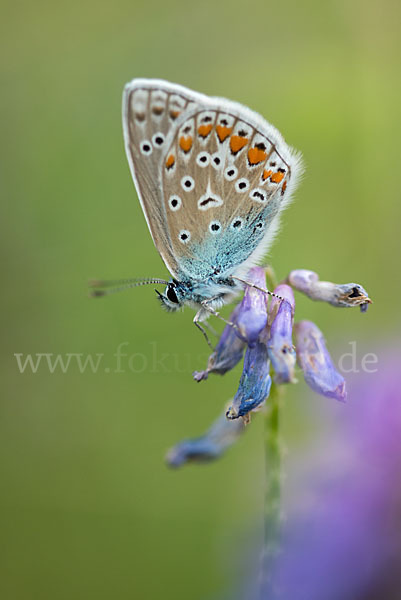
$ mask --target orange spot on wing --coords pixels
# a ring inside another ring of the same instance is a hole
[[[216,127],[216,131],[219,139],[221,143],[231,134],[232,128],[220,125],[217,125]]]
[[[277,172],[273,174],[272,174],[270,178],[270,180],[274,183],[280,183],[284,177],[285,175],[285,174],[281,172]]]
[[[230,145],[231,151],[235,154],[239,152],[248,142],[248,138],[247,138],[240,136],[233,135],[230,140]]]
[[[255,165],[258,164],[263,161],[267,158],[267,153],[262,150],[258,148],[254,147],[249,149],[248,154],[248,160],[251,165]]]
[[[281,193],[281,195],[284,195],[287,185],[287,183],[285,180],[282,186]]]
[[[171,119],[175,120],[180,114],[180,111],[175,110],[171,110],[170,113],[170,115]]]
[[[175,162],[175,158],[173,154],[170,154],[167,159],[165,164],[167,169],[171,169]]]
[[[179,141],[180,148],[186,153],[189,152],[192,146],[193,141],[191,136],[182,136]]]
[[[272,174],[272,171],[270,170],[264,170],[263,173],[262,177],[263,181],[267,180]]]
[[[201,137],[206,138],[210,133],[212,129],[212,124],[207,124],[209,125],[200,125],[198,129],[198,133]]]

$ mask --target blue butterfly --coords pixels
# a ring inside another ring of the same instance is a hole
[[[153,241],[172,277],[169,281],[154,279],[127,282],[131,285],[142,285],[146,283],[166,283],[164,294],[157,292],[164,308],[173,311],[187,304],[197,310],[194,322],[203,331],[199,324],[220,307],[232,301],[245,285],[246,272],[264,256],[278,229],[280,214],[289,203],[302,169],[301,156],[288,146],[278,131],[260,116],[242,105],[220,98],[212,98],[163,80],[135,79],[125,86],[123,97],[123,130],[128,161],[142,207]]]

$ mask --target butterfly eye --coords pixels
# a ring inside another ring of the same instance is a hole
[[[142,154],[146,155],[150,155],[152,152],[152,147],[149,141],[147,140],[145,140],[141,142],[140,146],[140,150]]]
[[[167,288],[166,295],[168,299],[169,300],[173,303],[179,304],[177,303],[179,303],[174,287],[171,285],[170,284]]]

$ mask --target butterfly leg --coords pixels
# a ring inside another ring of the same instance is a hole
[[[212,344],[211,343],[206,331],[199,322],[201,316],[203,312],[203,309],[200,309],[196,314],[193,320],[193,322],[197,328],[201,331],[207,343],[213,352],[215,350]]]
[[[239,331],[238,327],[234,322],[227,320],[223,317],[221,316],[219,312],[215,311],[209,304],[219,297],[217,296],[216,296],[202,302],[202,308],[206,310],[211,314],[217,318],[221,320],[227,325],[228,325],[238,331]]]
[[[235,330],[239,331],[238,326],[234,323],[227,320],[223,317],[208,304],[212,302],[218,298],[218,296],[202,301],[202,307],[196,314],[193,321],[194,323],[204,336],[210,348],[214,351],[214,349],[210,341],[204,328],[200,324],[200,319],[204,314],[205,311],[209,312],[209,313],[223,321],[227,325],[232,326]]]
[[[208,321],[205,321],[204,324],[204,326],[208,329],[211,334],[217,338],[218,338],[220,334],[212,327]]]

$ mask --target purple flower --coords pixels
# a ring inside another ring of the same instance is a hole
[[[317,273],[304,269],[292,270],[288,277],[288,283],[299,291],[304,293],[313,300],[324,301],[336,307],[347,307],[360,306],[361,312],[366,312],[368,305],[372,302],[369,297],[365,289],[360,285],[355,283],[341,284],[335,284],[331,282],[320,281]]]
[[[295,324],[296,348],[297,360],[299,365],[303,370],[305,381],[313,390],[322,395],[344,401],[346,397],[345,383],[344,379],[336,370],[326,347],[323,335],[317,326],[313,323],[309,321],[301,321]]]
[[[239,331],[241,337],[246,340],[250,347],[256,344],[259,335],[265,327],[267,323],[267,307],[268,295],[253,287],[247,286],[244,295],[236,321]],[[254,267],[249,270],[246,278],[248,282],[257,286],[262,289],[266,289],[266,280],[265,269],[260,267]]]
[[[168,453],[166,459],[167,463],[172,467],[178,467],[187,462],[207,462],[220,457],[228,447],[232,445],[244,430],[244,424],[242,420],[234,421],[226,420],[225,413],[215,421],[207,432],[203,436],[193,439],[184,440],[172,448]]]
[[[323,336],[317,326],[306,320],[295,325],[296,352],[292,338],[295,304],[292,287],[307,294],[311,299],[327,301],[335,306],[351,306],[360,305],[363,311],[371,301],[363,288],[357,284],[338,285],[328,282],[320,282],[317,274],[307,270],[292,270],[286,282],[281,284],[273,290],[279,298],[273,297],[268,311],[268,295],[266,291],[266,269],[255,266],[248,272],[243,300],[232,312],[230,319],[234,326],[226,325],[205,370],[193,372],[195,381],[207,380],[209,373],[224,374],[238,364],[246,350],[242,374],[237,392],[226,414],[227,419],[231,421],[241,418],[246,424],[250,419],[250,412],[258,410],[269,396],[272,381],[270,371],[274,371],[274,384],[295,383],[295,366],[297,361],[303,372],[305,380],[313,390],[325,396],[344,401],[346,397],[345,381],[335,368],[326,347]],[[221,447],[209,433],[201,438],[186,441],[174,448],[169,463],[179,464],[191,459],[215,458],[221,454]]]
[[[350,384],[352,399],[345,412],[338,414],[332,432],[325,445],[325,457],[309,467],[307,503],[299,500],[304,509],[288,521],[287,548],[283,554],[279,580],[288,591],[283,600],[296,597],[302,600],[335,600],[374,599],[399,600],[401,587],[401,486],[400,482],[401,462],[401,401],[399,379],[400,351],[383,356],[377,373],[358,375]],[[303,589],[303,594],[298,596],[298,589]],[[310,497],[315,500],[311,507]]]
[[[286,383],[296,383],[294,372],[296,361],[296,355],[292,340],[292,332],[295,304],[293,292],[291,288],[285,284],[281,284],[275,288],[274,293],[284,298],[284,300],[280,300],[274,297],[272,299],[269,312],[270,332],[270,337],[268,343],[268,355],[271,361],[275,374],[274,380],[277,384]]]
[[[266,337],[261,335],[259,339],[253,347],[249,347],[246,352],[244,362],[244,366],[240,381],[238,390],[232,404],[226,413],[227,419],[237,419],[242,416],[247,422],[249,419],[249,413],[261,406],[268,396],[270,391],[271,379],[269,372],[270,368],[270,362],[268,357],[267,346],[264,337]]]
[[[260,333],[265,327],[267,323],[267,294],[251,287],[247,287],[242,302],[238,304],[230,316],[229,321],[235,324],[237,329],[229,325],[225,327],[214,352],[209,357],[207,368],[202,371],[195,371],[193,375],[194,379],[199,382],[208,378],[209,373],[223,374],[235,367],[242,358],[246,344],[254,346]],[[265,270],[260,267],[254,267],[248,272],[247,281],[264,289],[266,288]]]
[[[206,370],[202,371],[194,371],[193,377],[197,382],[208,379],[208,373],[216,373],[222,375],[236,366],[243,356],[246,342],[238,336],[236,330],[230,325],[226,325],[220,338],[215,350],[210,356]],[[237,323],[237,317],[241,309],[242,304],[238,304],[228,319],[233,323]]]
[[[290,470],[303,473],[287,499],[286,518],[281,547],[272,578],[280,600],[399,600],[401,587],[401,530],[400,526],[401,504],[401,400],[399,368],[401,361],[401,352],[395,349],[380,357],[379,370],[372,374],[364,372],[350,381],[350,395],[352,399],[343,411],[323,414],[325,425],[324,447],[320,437],[301,454],[298,450]],[[271,594],[262,596],[254,581],[249,581],[245,594],[237,594],[238,584],[228,597],[244,600],[272,600]],[[326,427],[331,413],[333,420],[330,427]],[[257,581],[257,572],[252,579]]]

